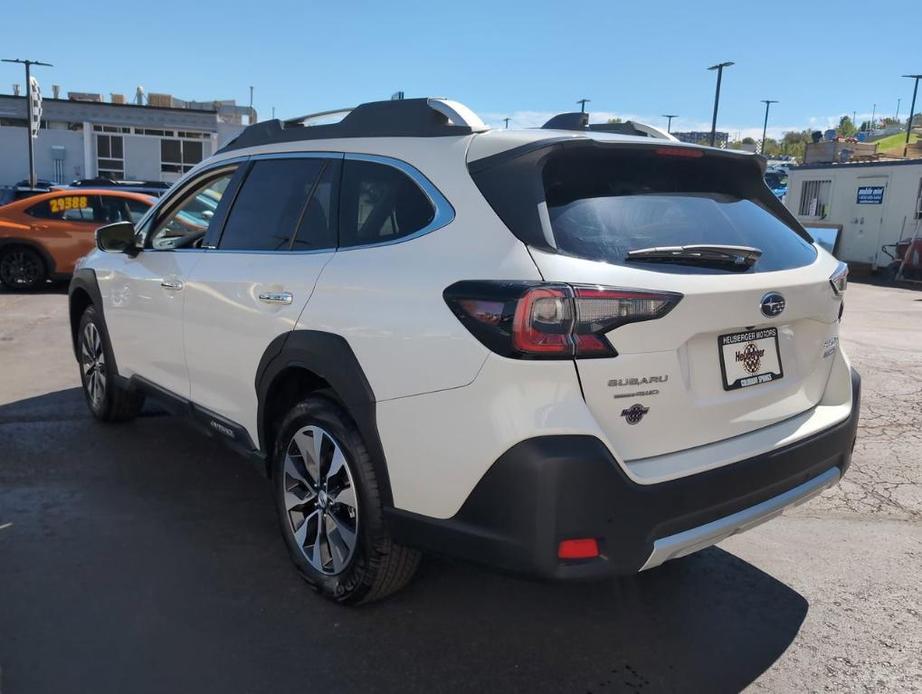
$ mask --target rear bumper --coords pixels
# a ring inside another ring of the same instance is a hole
[[[593,436],[546,436],[529,439],[512,447],[495,462],[453,518],[437,519],[397,509],[386,510],[389,526],[397,542],[527,575],[557,579],[591,578],[633,573],[700,549],[766,520],[836,483],[850,464],[857,428],[860,397],[860,376],[851,371],[852,407],[849,418],[820,432],[779,449],[712,470],[658,484],[642,485],[629,479],[602,442]],[[588,560],[562,561],[557,558],[557,546],[562,539],[597,538],[602,556]]]

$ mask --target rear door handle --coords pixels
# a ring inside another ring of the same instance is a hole
[[[290,305],[293,300],[293,295],[289,292],[267,292],[258,294],[259,300],[265,303]]]
[[[180,291],[183,287],[183,282],[178,280],[161,280],[160,284],[162,288],[173,291]]]

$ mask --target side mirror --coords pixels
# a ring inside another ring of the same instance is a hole
[[[134,257],[141,251],[136,244],[135,237],[136,232],[133,224],[128,221],[122,221],[99,227],[96,231],[96,242],[99,249],[106,252],[119,253],[124,253]]]

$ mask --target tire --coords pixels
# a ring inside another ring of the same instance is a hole
[[[113,422],[131,420],[140,412],[144,400],[143,395],[118,385],[115,371],[113,354],[103,320],[94,306],[89,306],[81,316],[77,337],[77,351],[82,385],[87,404],[94,417],[105,422]]]
[[[368,452],[355,424],[341,407],[325,396],[313,395],[293,407],[281,422],[272,461],[273,487],[282,534],[292,560],[305,580],[326,598],[342,604],[368,603],[390,595],[404,586],[412,579],[419,562],[420,553],[393,542],[385,527],[377,482]]]
[[[46,265],[40,254],[35,250],[26,246],[9,246],[0,251],[0,282],[7,288],[17,290],[31,290],[41,286],[45,283],[48,274]]]

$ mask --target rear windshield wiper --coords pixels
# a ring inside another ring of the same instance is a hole
[[[714,266],[743,271],[753,266],[762,254],[761,249],[745,246],[695,244],[693,245],[653,247],[633,250],[629,252],[624,260],[642,262],[666,262],[679,264],[692,265]]]

